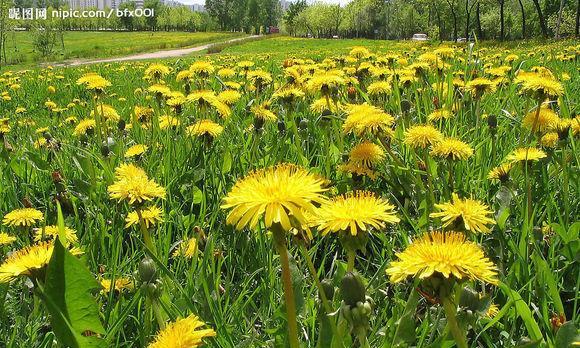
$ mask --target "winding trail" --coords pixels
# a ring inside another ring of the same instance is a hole
[[[123,57],[103,58],[104,59],[86,60],[82,59],[70,60],[54,64],[51,66],[63,66],[61,67],[76,66],[103,63],[130,61],[138,60],[157,59],[169,58],[185,56],[190,54],[208,49],[211,45],[222,43],[228,43],[249,40],[260,36],[258,34],[250,36],[232,39],[226,41],[204,44],[204,45],[178,49],[164,50],[146,53],[135,54]]]

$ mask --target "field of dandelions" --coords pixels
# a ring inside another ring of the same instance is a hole
[[[0,347],[515,347],[579,347],[580,224],[579,220],[580,48],[576,42],[512,46],[460,46],[411,43],[363,47],[344,43],[333,52],[292,51],[282,37],[275,42],[288,51],[269,54],[223,54],[160,62],[135,62],[3,72],[0,81]]]

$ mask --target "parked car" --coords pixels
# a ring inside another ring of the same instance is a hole
[[[428,38],[427,34],[419,33],[417,33],[413,35],[411,39],[413,41],[427,41],[428,39]]]
[[[463,37],[455,39],[457,40],[455,41],[459,43],[464,42],[474,42],[474,36],[471,35],[467,38]]]

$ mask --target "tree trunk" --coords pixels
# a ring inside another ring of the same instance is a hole
[[[469,5],[469,1],[467,0],[465,2],[466,18],[465,33],[464,37],[467,39],[469,39],[470,18],[471,10],[470,12]]]
[[[476,18],[477,34],[480,40],[482,40],[484,39],[483,34],[482,25],[481,27],[480,8],[480,4],[478,1],[476,9]]]
[[[498,0],[500,8],[500,41],[504,41],[505,37],[505,29],[504,10],[505,0]]]
[[[453,41],[457,41],[458,35],[457,19],[457,15],[454,8],[454,2],[452,2],[449,0],[447,0],[448,5],[449,5],[453,20],[453,28],[454,26],[453,33]]]
[[[533,0],[534,4],[538,14],[542,34],[546,39],[548,36],[548,32],[545,19],[540,6],[539,0]]]
[[[522,0],[518,0],[520,6],[522,23],[522,39],[525,39],[526,37],[526,24],[525,13],[525,9],[523,5]]]
[[[578,0],[577,3],[576,23],[575,30],[575,36],[578,37],[580,33],[580,0]]]
[[[439,41],[442,42],[443,40],[443,33],[441,17],[438,9],[436,5],[435,8],[435,9],[437,21],[439,33]]]
[[[560,0],[560,4],[558,16],[556,25],[556,29],[555,38],[558,39],[560,38],[560,28],[562,19],[562,15],[564,4],[564,0]]]

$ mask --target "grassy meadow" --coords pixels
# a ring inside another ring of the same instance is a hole
[[[124,56],[129,54],[168,49],[201,45],[209,43],[219,42],[234,38],[243,36],[243,34],[236,33],[206,32],[82,32],[68,31],[63,34],[63,40],[58,42],[54,48],[54,53],[48,57],[41,57],[34,49],[32,42],[33,38],[30,32],[22,31],[8,34],[6,43],[9,66],[2,69],[15,69],[9,65],[25,66],[29,67],[38,62],[53,62],[74,59],[89,59]]]
[[[316,40],[279,37],[226,47],[221,53],[155,62],[123,62],[67,68],[41,68],[3,72],[0,78],[0,293],[0,347],[287,347],[565,347],[578,345],[580,267],[580,189],[579,42],[464,45],[358,40]],[[73,33],[66,58],[119,54],[166,44],[143,33],[104,33],[119,37],[106,43],[87,33]],[[153,34],[172,36],[171,45],[190,45],[229,38],[226,34]]]

